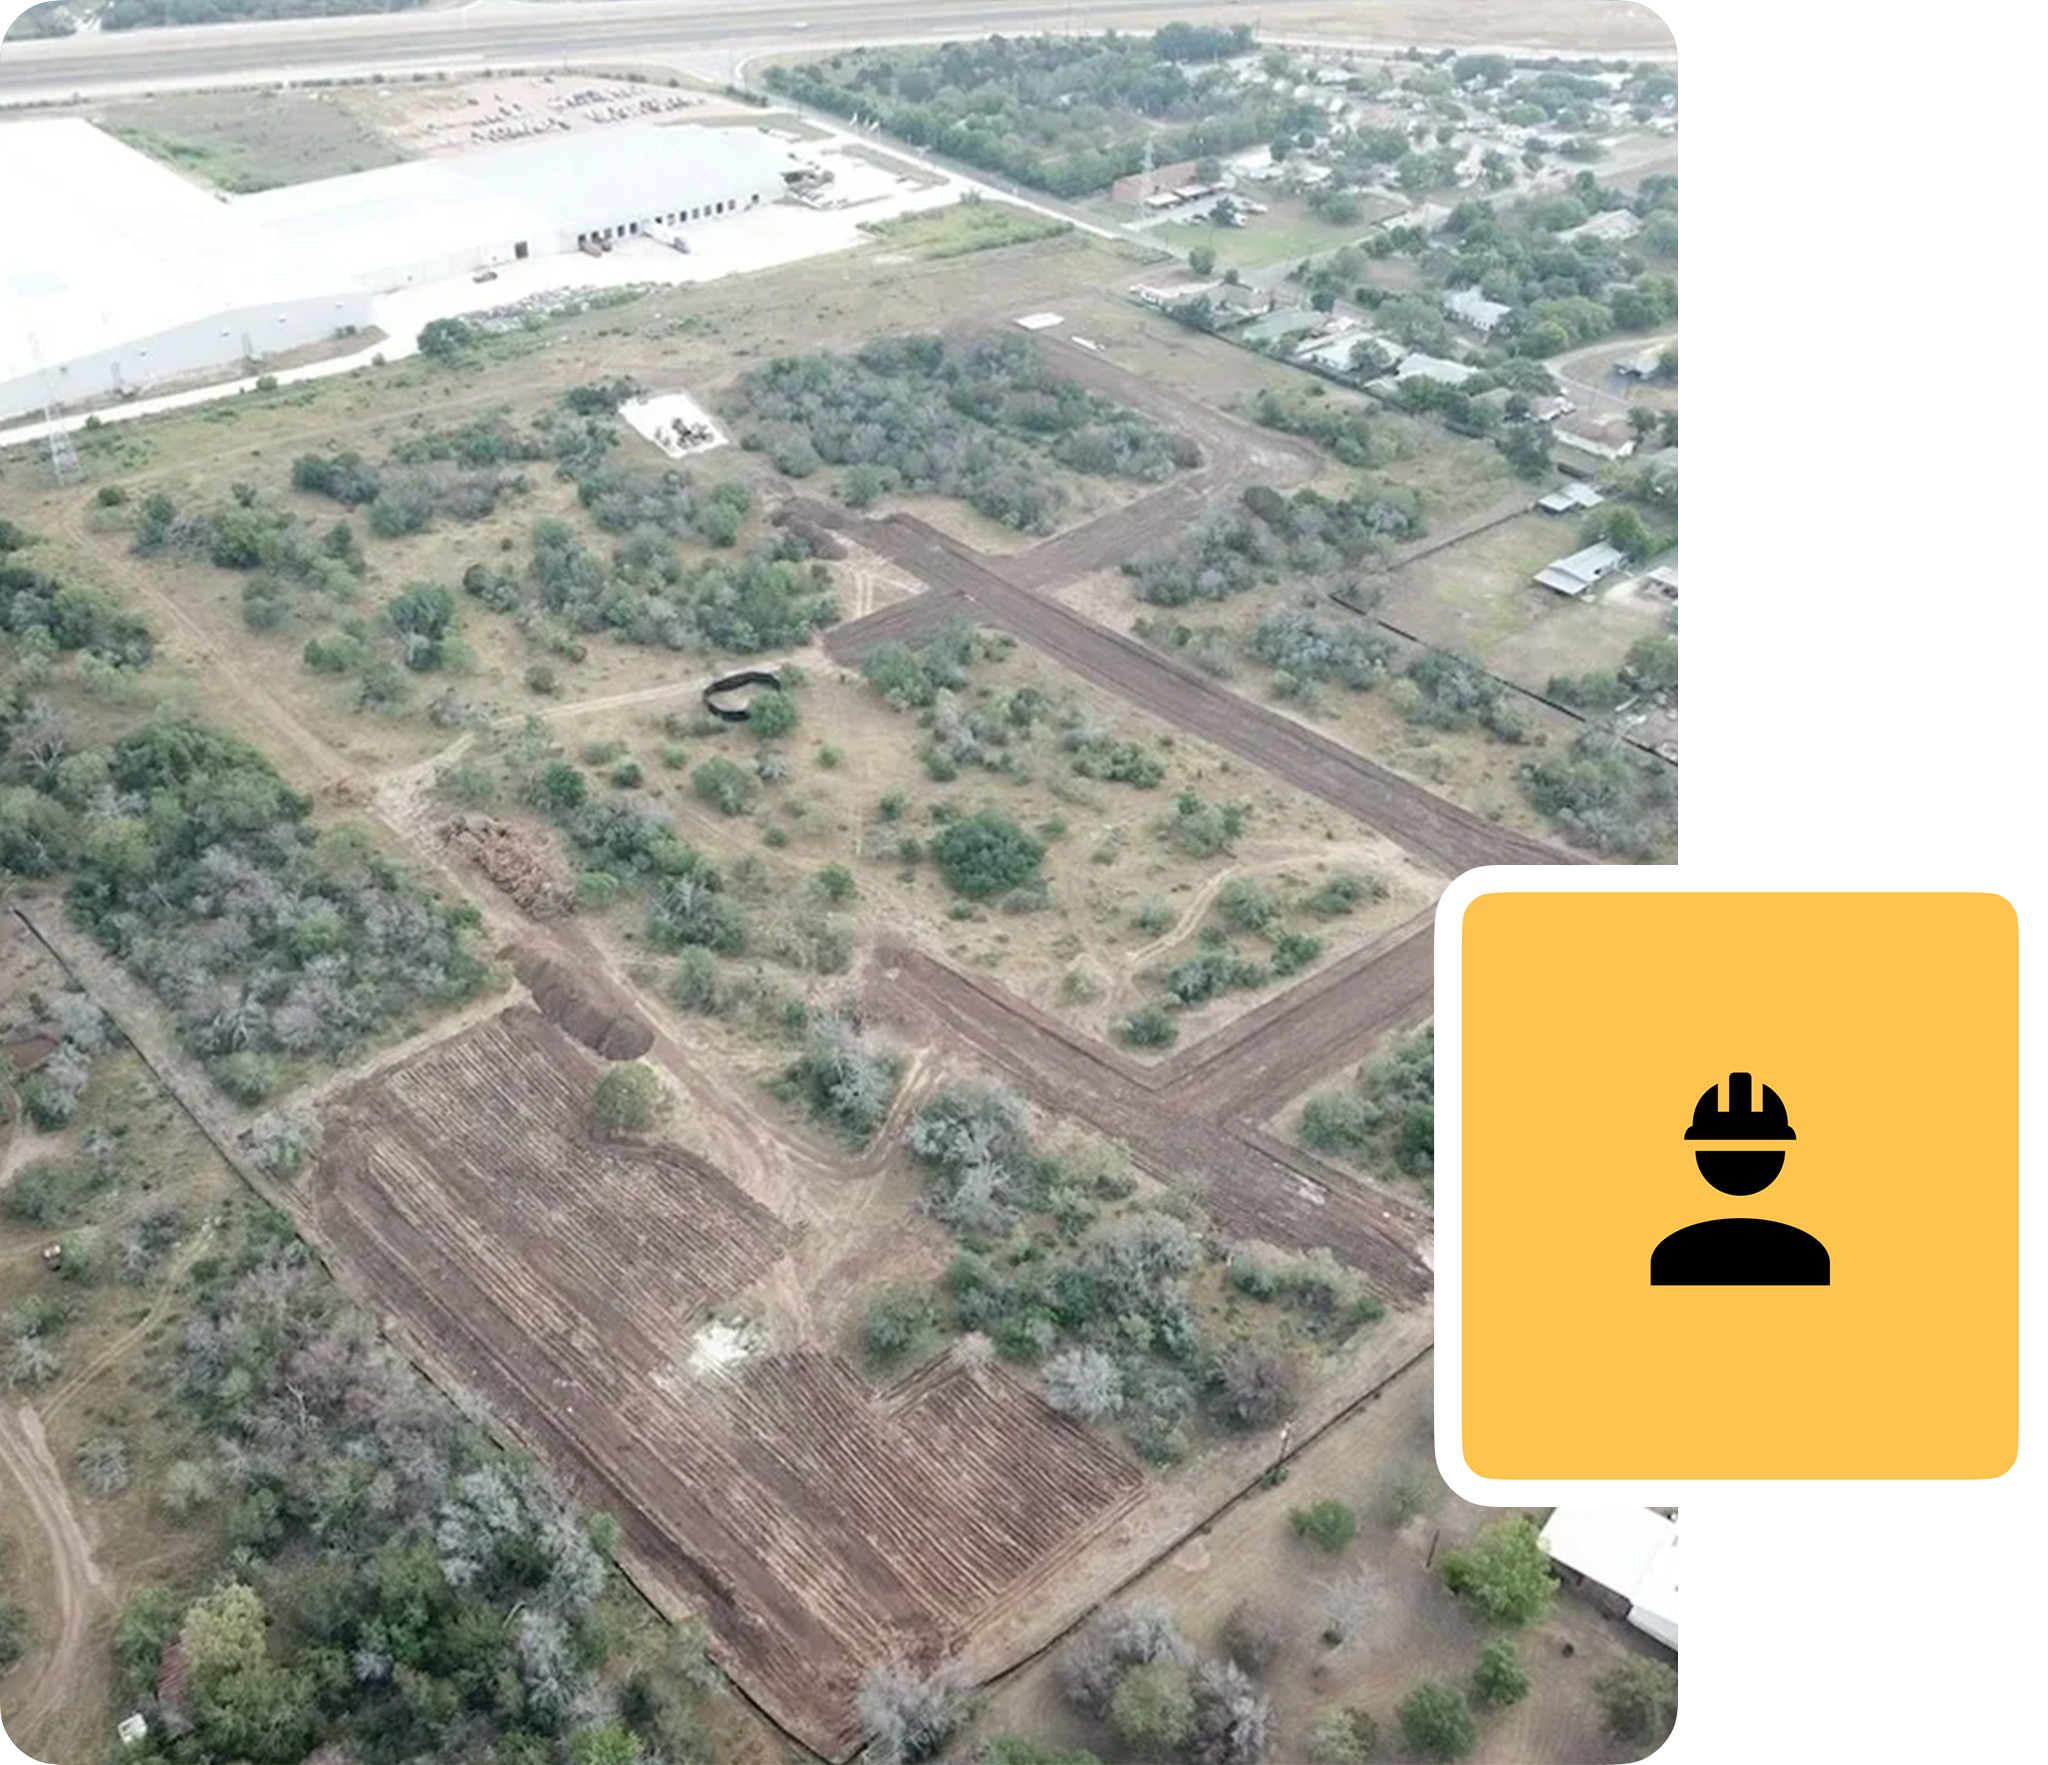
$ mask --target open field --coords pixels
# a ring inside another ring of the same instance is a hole
[[[1337,225],[1314,214],[1300,198],[1271,200],[1268,213],[1245,216],[1241,226],[1219,227],[1205,219],[1174,220],[1146,229],[1148,237],[1182,253],[1202,245],[1215,250],[1218,267],[1258,268],[1295,262],[1359,242],[1367,230],[1379,221],[1402,212],[1403,205],[1397,199],[1369,195],[1361,198],[1362,215],[1358,221]]]
[[[211,186],[232,193],[247,193],[392,165],[407,156],[367,118],[368,105],[344,91],[265,90],[253,93],[166,94],[88,112],[94,121],[129,144]]]
[[[965,255],[979,251],[1052,238],[1070,230],[1069,223],[995,202],[964,202],[871,225],[868,229],[890,253],[902,252],[921,262]]]
[[[535,1014],[517,1009],[340,1100],[314,1189],[318,1223],[405,1324],[573,1477],[584,1498],[619,1515],[635,1569],[680,1605],[705,1611],[740,1676],[784,1724],[829,1751],[849,1746],[853,1684],[867,1661],[956,1648],[985,1609],[1007,1600],[1136,1496],[1138,1467],[995,1372],[944,1370],[889,1398],[874,1394],[847,1363],[799,1344],[753,1343],[745,1294],[787,1244],[785,1227],[709,1167],[673,1150],[591,1146],[582,1123],[594,1061]],[[729,1325],[736,1365],[722,1364],[714,1317]]]
[[[1436,1478],[1431,1442],[1432,1357],[1423,1358],[1292,1460],[1283,1486],[1253,1491],[1179,1551],[1118,1594],[1120,1599],[1162,1601],[1203,1653],[1221,1653],[1224,1623],[1242,1601],[1277,1615],[1282,1642],[1277,1657],[1257,1681],[1275,1705],[1274,1760],[1303,1760],[1311,1719],[1325,1705],[1361,1706],[1378,1720],[1384,1756],[1402,1757],[1394,1709],[1419,1678],[1463,1686],[1482,1645],[1496,1633],[1478,1622],[1446,1591],[1434,1564],[1498,1515],[1452,1495]],[[1624,1756],[1603,1735],[1591,1683],[1605,1667],[1633,1655],[1658,1655],[1655,1644],[1566,1591],[1546,1619],[1516,1640],[1531,1688],[1521,1703],[1481,1718],[1477,1765],[1522,1765],[1531,1760],[1605,1761]],[[1094,1747],[1117,1759],[1101,1728],[1073,1711],[1058,1694],[1054,1655],[1021,1670],[992,1693],[977,1726],[983,1734],[1026,1733],[1048,1744]],[[1327,1496],[1353,1505],[1361,1518],[1359,1537],[1340,1558],[1326,1557],[1289,1533],[1287,1512]],[[1318,1633],[1333,1592],[1342,1586],[1369,1615],[1351,1639],[1333,1648]],[[1425,1511],[1399,1528],[1388,1523],[1387,1490],[1396,1473],[1411,1476],[1430,1491]]]

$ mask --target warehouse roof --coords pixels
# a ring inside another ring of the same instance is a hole
[[[37,372],[37,353],[49,366],[230,311],[332,292],[334,279],[319,265],[284,252],[240,211],[82,120],[63,118],[0,123],[0,165],[35,167],[34,175],[0,179],[0,235],[9,242],[0,260],[0,385]]]
[[[803,164],[786,146],[755,129],[645,124],[549,137],[469,155],[421,160],[264,192],[242,199],[237,208],[288,242],[319,251],[348,265],[357,278],[376,278],[390,266],[428,262],[445,251],[447,241],[508,242],[640,220],[652,214],[709,205],[751,185],[778,182]]]

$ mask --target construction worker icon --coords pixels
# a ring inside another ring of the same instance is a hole
[[[1657,1245],[1651,1260],[1651,1285],[1830,1285],[1830,1254],[1821,1242],[1801,1229],[1769,1218],[1735,1217],[1705,1220],[1673,1232]],[[1785,1165],[1785,1146],[1796,1141],[1783,1102],[1769,1086],[1761,1086],[1761,1108],[1754,1103],[1750,1073],[1729,1074],[1725,1108],[1718,1107],[1720,1087],[1710,1087],[1700,1098],[1685,1140],[1704,1143],[1694,1153],[1700,1172],[1715,1189],[1730,1196],[1753,1196],[1771,1185]]]

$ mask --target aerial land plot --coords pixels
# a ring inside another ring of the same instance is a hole
[[[1257,1490],[1119,1595],[1114,1611],[1161,1611],[1194,1653],[1236,1662],[1271,1705],[1271,1758],[1290,1759],[1404,1756],[1398,1708],[1420,1680],[1449,1685],[1464,1693],[1483,1649],[1501,1635],[1446,1590],[1440,1568],[1446,1554],[1468,1545],[1500,1514],[1465,1502],[1441,1485],[1431,1444],[1432,1360],[1425,1356],[1295,1458],[1284,1485]],[[1639,1758],[1643,1749],[1613,1742],[1604,1731],[1596,1682],[1618,1663],[1663,1660],[1661,1649],[1566,1590],[1540,1618],[1508,1635],[1527,1688],[1504,1707],[1475,1698],[1471,1758],[1481,1765],[1513,1765],[1532,1759]],[[1118,1757],[1112,1726],[1075,1704],[1077,1644],[1070,1643],[996,1687],[978,1716],[977,1733],[1031,1735],[1046,1745],[1089,1747],[1104,1757]],[[1354,1519],[1355,1535],[1333,1552],[1296,1533],[1288,1518],[1321,1502],[1340,1504]],[[1371,1754],[1324,1751],[1333,1714],[1364,1712],[1381,1739]]]
[[[947,688],[917,676],[877,664],[865,681],[815,651],[799,652],[794,725],[771,738],[702,718],[693,693],[663,704],[568,712],[549,721],[553,757],[545,760],[512,731],[472,747],[439,791],[444,816],[469,803],[493,814],[529,815],[537,769],[572,768],[607,815],[655,815],[723,871],[745,932],[732,932],[731,981],[765,959],[791,983],[843,971],[881,936],[899,937],[981,972],[1080,1031],[1105,1038],[1146,1005],[1170,1011],[1176,1041],[1195,1042],[1296,977],[1407,921],[1433,900],[1440,881],[1385,839],[1335,810],[1081,683],[1026,648],[965,636],[945,640]],[[976,898],[959,893],[943,860],[950,826],[986,813],[1016,828],[1037,857],[1015,883]],[[587,917],[629,964],[649,955],[649,899],[639,890]],[[580,810],[567,813],[558,835],[565,864],[593,891],[608,858],[577,843]]]
[[[158,95],[94,111],[92,119],[128,144],[219,190],[238,195],[396,164],[407,155],[370,120],[365,100],[346,88],[331,90],[268,90]]]
[[[1147,237],[1182,253],[1203,246],[1215,251],[1218,263],[1248,268],[1293,263],[1358,242],[1365,228],[1404,211],[1401,199],[1385,195],[1369,195],[1358,200],[1358,218],[1339,223],[1322,218],[1296,198],[1269,202],[1267,214],[1246,214],[1238,224],[1220,226],[1202,217],[1171,221],[1146,229]]]
[[[736,1301],[785,1246],[785,1228],[712,1169],[668,1148],[591,1146],[584,1102],[598,1063],[531,1011],[516,1011],[387,1075],[336,1108],[314,1195],[321,1233],[338,1244],[409,1330],[571,1471],[583,1494],[620,1516],[629,1555],[659,1589],[701,1611],[752,1691],[813,1744],[836,1750],[851,1742],[851,1695],[862,1663],[956,1647],[978,1618],[1117,1512],[1141,1482],[1135,1463],[1035,1402],[998,1371],[945,1370],[901,1402],[883,1401],[836,1355],[719,1331],[713,1311]]]

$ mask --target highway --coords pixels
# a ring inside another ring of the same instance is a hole
[[[1316,0],[861,0],[475,0],[469,5],[406,13],[170,28],[7,43],[0,50],[0,105],[42,103],[124,92],[346,77],[389,71],[638,59],[718,76],[744,56],[772,49],[830,48],[859,43],[1022,32],[1152,27],[1172,19],[1255,24],[1263,35],[1358,37],[1379,27],[1396,34],[1413,25],[1430,36],[1392,35],[1391,47],[1449,37],[1469,43],[1491,25],[1520,26],[1530,49],[1558,51],[1597,45],[1644,59],[1676,59],[1667,31],[1645,8],[1610,3],[1596,6],[1393,4],[1369,7]]]

